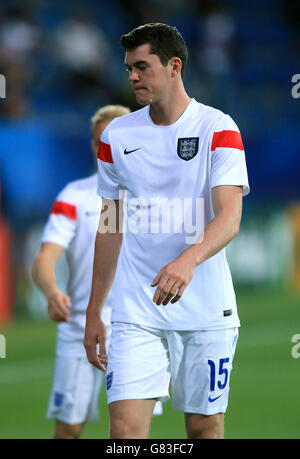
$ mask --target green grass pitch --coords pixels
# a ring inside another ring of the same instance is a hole
[[[269,438],[300,438],[299,392],[300,370],[300,360],[292,357],[292,336],[300,333],[300,314],[299,310],[300,294],[284,289],[244,289],[237,289],[239,313],[242,325],[231,377],[229,404],[225,419],[225,438]],[[56,326],[49,321],[24,321],[16,321],[0,332],[6,337],[6,359],[0,359],[0,439],[51,438],[53,430],[52,420],[46,420],[45,415],[52,378],[53,361]],[[184,422],[182,413],[173,411],[171,401],[164,405],[164,415],[152,419],[151,438],[180,439],[185,438]],[[99,422],[88,424],[82,438],[108,438],[108,418],[104,391],[102,391],[100,406],[101,418]]]

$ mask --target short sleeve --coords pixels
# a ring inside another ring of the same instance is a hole
[[[243,187],[243,194],[244,196],[248,194],[250,190],[249,185],[244,148],[240,132],[234,121],[227,115],[223,115],[215,125],[211,143],[211,188],[222,185],[235,185]]]
[[[71,202],[68,191],[65,188],[57,197],[52,207],[42,235],[42,242],[49,242],[57,244],[67,249],[68,249],[76,233],[77,221],[77,206]]]
[[[120,193],[119,195],[120,187],[119,178],[115,168],[115,165],[113,159],[112,148],[111,143],[109,139],[109,128],[107,127],[102,134],[99,144],[99,147],[97,155],[98,169],[98,181],[97,192],[101,197],[109,199],[120,200]]]

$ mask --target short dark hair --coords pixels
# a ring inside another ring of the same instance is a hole
[[[163,23],[148,23],[150,24],[145,24],[138,27],[126,34],[122,35],[120,41],[122,46],[127,50],[132,50],[144,44],[150,43],[150,53],[158,55],[162,65],[166,66],[172,57],[179,57],[182,62],[182,68],[181,73],[183,78],[183,76],[188,57],[188,51],[184,40],[177,28]]]

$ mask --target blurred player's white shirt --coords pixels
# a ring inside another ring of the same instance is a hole
[[[94,251],[94,244],[101,212],[102,200],[97,194],[97,173],[90,177],[69,183],[58,195],[53,206],[42,236],[42,242],[48,242],[57,244],[65,248],[69,274],[67,292],[70,296],[72,305],[70,311],[70,318],[68,322],[59,323],[58,330],[57,353],[70,353],[74,356],[85,355],[83,344],[85,325],[85,314],[89,299],[92,278]],[[106,326],[110,326],[111,298],[109,295],[101,316]]]
[[[198,330],[221,329],[239,326],[235,295],[230,272],[224,249],[195,268],[193,278],[178,303],[156,306],[152,300],[156,287],[151,287],[152,282],[162,267],[174,260],[191,244],[191,231],[183,226],[181,232],[163,232],[162,227],[172,199],[185,199],[187,204],[192,202],[190,210],[185,207],[182,216],[184,224],[197,209],[197,200],[203,204],[202,230],[214,217],[211,188],[221,185],[241,185],[245,196],[249,189],[244,149],[238,128],[231,118],[218,110],[199,103],[192,99],[186,110],[176,122],[168,126],[157,126],[151,119],[148,106],[112,121],[103,132],[98,153],[98,194],[109,199],[119,199],[123,189],[126,193],[124,235],[113,289],[114,305],[111,321],[134,323],[155,328],[175,330]],[[147,226],[147,215],[156,216],[152,222],[156,231],[159,223],[161,232],[154,234]],[[129,229],[134,219],[142,221],[141,231]],[[162,207],[159,214],[157,205]]]

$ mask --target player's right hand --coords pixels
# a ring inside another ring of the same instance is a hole
[[[51,319],[56,322],[65,322],[69,320],[71,303],[71,300],[69,296],[58,290],[52,295],[48,299],[48,314]]]
[[[102,320],[100,319],[98,315],[90,315],[87,310],[86,319],[86,325],[85,330],[84,345],[88,361],[93,365],[105,373],[107,364],[106,353],[106,327]],[[97,353],[97,346],[99,343],[99,348],[100,354]]]

